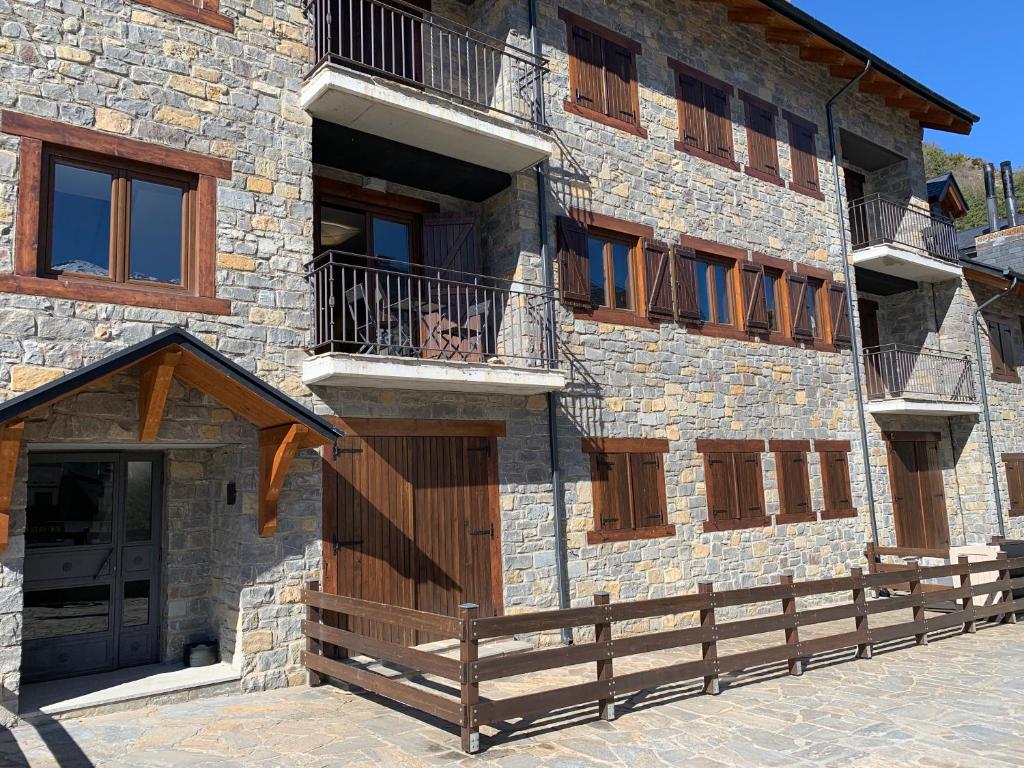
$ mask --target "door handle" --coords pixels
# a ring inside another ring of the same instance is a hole
[[[114,548],[109,549],[107,554],[102,561],[93,578],[95,580],[100,576],[104,568],[107,564],[111,557],[114,551]]]

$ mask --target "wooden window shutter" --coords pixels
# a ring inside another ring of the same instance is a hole
[[[745,322],[747,330],[768,330],[770,326],[767,302],[764,287],[764,271],[762,266],[745,262],[742,265],[741,273],[744,304],[746,308],[746,317]]]
[[[740,511],[737,503],[735,470],[732,453],[708,453],[705,457],[705,480],[708,508],[708,521],[713,522],[740,518]]]
[[[749,162],[754,169],[773,176],[779,176],[777,143],[775,129],[775,118],[773,112],[765,106],[746,101],[749,132]]]
[[[670,257],[669,248],[666,244],[654,241],[644,241],[645,276],[647,295],[647,316],[652,319],[673,319],[673,302]]]
[[[575,72],[576,76],[574,102],[603,113],[606,111],[605,103],[604,40],[588,30],[574,25],[572,32]]]
[[[683,246],[677,246],[673,248],[675,292],[676,307],[680,320],[692,322],[701,322],[701,315],[697,291],[696,251],[692,248]]]
[[[841,514],[853,509],[848,459],[845,453],[836,451],[820,452],[820,458],[825,506],[826,513]]]
[[[766,516],[761,459],[760,453],[734,453],[738,516],[745,519],[754,519]]]
[[[631,487],[635,527],[640,528],[647,528],[666,524],[667,520],[665,497],[665,483],[661,455],[657,453],[635,453],[629,455]]]
[[[677,94],[682,106],[681,140],[686,145],[708,150],[708,134],[705,123],[704,83],[691,76],[680,72],[677,76]]]
[[[809,479],[807,464],[807,454],[801,451],[784,451],[776,454],[776,462],[779,475],[779,485],[781,509],[783,514],[790,515],[805,515],[811,513],[811,505]]]
[[[1012,335],[1010,326],[1003,323],[999,323],[999,337],[1002,361],[1007,373],[1013,375],[1016,363],[1013,348]]]
[[[573,306],[589,307],[591,303],[588,242],[587,229],[582,223],[567,217],[559,217],[557,223],[559,270],[559,279],[561,298],[565,304]]]
[[[819,187],[815,135],[814,128],[790,120],[790,143],[792,155],[793,177],[794,184],[808,190],[818,191]]]
[[[633,100],[633,54],[628,50],[610,41],[605,41],[606,108],[608,116],[634,124],[639,120]]]
[[[422,222],[423,238],[422,265],[430,270],[456,271],[474,275],[480,272],[478,241],[475,218],[467,217],[427,217]]]
[[[1010,514],[1016,516],[1024,516],[1024,456],[1005,456],[1004,460],[1007,479],[1007,485],[1010,504]]]
[[[833,344],[849,344],[852,340],[851,328],[847,304],[847,290],[845,284],[835,283],[829,287],[829,303],[831,315],[832,338]]]
[[[808,288],[806,277],[794,274],[788,274],[789,299],[792,331],[795,337],[813,338],[813,328],[806,301],[806,292]]]
[[[595,530],[618,530],[630,527],[630,499],[627,454],[608,454],[596,453],[591,456],[592,466],[592,492],[595,515]]]
[[[708,84],[704,84],[704,96],[706,116],[707,144],[707,150],[711,153],[730,160],[733,158],[733,149],[732,126],[728,95],[721,90]]]

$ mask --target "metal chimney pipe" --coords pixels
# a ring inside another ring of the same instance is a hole
[[[1018,217],[1012,163],[1009,161],[1003,161],[1000,166],[1004,193],[1006,200],[1008,225],[1015,228],[1018,224]]]
[[[993,163],[987,163],[984,168],[984,176],[988,216],[990,232],[995,232],[999,230],[998,221],[999,223],[996,196],[995,167]]]

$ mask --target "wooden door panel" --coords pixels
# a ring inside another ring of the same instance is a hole
[[[917,460],[914,442],[890,442],[890,455],[891,489],[893,500],[897,546],[917,548],[925,547],[920,515],[921,503],[919,487],[917,480]]]
[[[920,480],[922,507],[922,526],[927,548],[943,548],[949,546],[948,521],[938,442],[920,442],[916,444],[918,469]]]
[[[498,534],[491,511],[490,496],[490,466],[492,450],[492,438],[467,438],[462,439],[466,471],[464,491],[465,503],[463,528],[465,557],[463,561],[463,586],[462,601],[479,604],[481,616],[496,616],[497,612],[492,590],[493,544]]]

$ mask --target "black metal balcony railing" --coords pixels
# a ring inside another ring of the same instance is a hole
[[[927,208],[906,202],[899,202],[877,194],[849,202],[850,225],[854,250],[886,243],[901,245],[924,252],[936,258],[956,264],[960,258],[955,225],[951,220],[935,215]]]
[[[313,317],[311,347],[315,355],[330,352],[485,363],[530,368],[552,368],[545,339],[555,315],[554,293],[538,285],[433,268],[330,250],[315,258],[307,267]]]
[[[868,398],[874,400],[896,399],[908,396],[940,402],[963,403],[977,402],[972,360],[966,355],[958,355],[894,344],[864,349],[864,364]]]
[[[419,88],[482,110],[495,112],[544,129],[543,96],[547,62],[530,52],[400,0],[308,0],[305,10],[313,29],[313,43],[318,62],[330,61]]]

